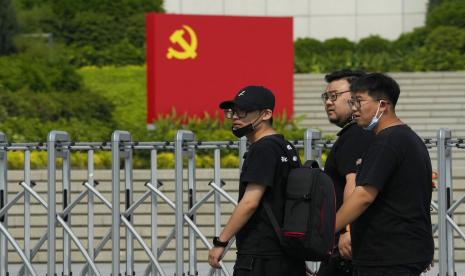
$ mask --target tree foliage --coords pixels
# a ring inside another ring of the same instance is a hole
[[[446,1],[439,5],[434,8],[429,14],[426,21],[428,27],[435,28],[441,26],[452,26],[461,28],[465,28],[465,1],[461,0],[449,0],[451,1]]]
[[[143,64],[145,58],[143,49],[145,41],[145,13],[153,11],[162,12],[162,1],[144,0],[52,0],[50,5],[55,16],[49,19],[44,20],[46,30],[56,35],[57,39],[69,46],[75,51],[73,63],[80,66],[87,65],[96,65],[115,64],[119,65],[132,64]]]
[[[11,0],[0,0],[0,56],[5,55],[11,54],[11,53],[15,52],[14,40],[13,39],[17,31],[18,26],[17,25],[15,9],[13,5]]]
[[[1,104],[0,113],[0,129],[4,132],[14,141],[42,141],[46,138],[47,132],[53,129],[59,129],[69,131],[73,136],[82,139],[104,139],[110,135],[115,126],[112,115],[113,105],[101,95],[84,87],[83,78],[69,62],[63,53],[52,51],[49,53],[43,52],[38,56],[26,53],[0,57],[0,100]]]
[[[162,0],[25,0],[17,0],[19,8],[18,18],[20,31],[24,33],[45,34],[52,34],[54,43],[63,43],[68,49],[71,63],[78,66],[93,65],[114,65],[143,64],[145,60],[145,12],[163,12]]]
[[[435,8],[441,4],[444,0],[430,0],[428,1],[427,10],[427,14],[429,15]]]

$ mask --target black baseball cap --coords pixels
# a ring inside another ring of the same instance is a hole
[[[224,101],[220,103],[219,107],[222,109],[230,109],[237,108],[246,111],[253,111],[258,110],[269,109],[274,110],[275,102],[275,98],[272,92],[268,89],[262,86],[247,86],[238,92],[233,100]]]

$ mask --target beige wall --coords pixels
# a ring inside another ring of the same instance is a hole
[[[291,16],[294,20],[294,38],[305,37],[310,37],[322,40],[337,37],[345,37],[352,41],[356,41],[367,36],[376,34],[388,39],[396,39],[401,33],[411,31],[416,27],[423,26],[427,7],[427,0],[164,0],[164,7],[167,13],[194,14],[235,15],[268,16]]]

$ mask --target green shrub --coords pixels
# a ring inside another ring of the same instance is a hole
[[[47,168],[47,163],[48,157],[47,152],[43,151],[33,151],[35,152],[31,152],[30,165],[32,170],[33,169],[42,169]],[[59,166],[62,164],[61,159],[57,159],[56,165]]]
[[[425,44],[426,47],[431,50],[454,51],[464,52],[465,48],[465,28],[461,28],[449,26],[440,26],[435,29],[427,36]]]
[[[72,152],[70,155],[71,161],[71,165],[73,168],[82,169],[86,169],[87,167],[87,153],[81,152]]]
[[[35,42],[32,47],[24,46],[29,52],[0,58],[0,100],[2,104],[0,110],[0,128],[15,142],[30,141],[44,141],[51,130],[64,130],[69,132],[73,138],[86,140],[106,140],[110,137],[112,130],[116,128],[112,118],[113,104],[98,93],[83,88],[83,80],[81,75],[77,73],[75,68],[68,64],[60,49],[45,50]],[[40,56],[35,56],[36,51]]]
[[[295,54],[294,63],[294,68],[295,72],[299,73],[310,72],[321,72],[320,59],[324,50],[323,45],[319,40],[308,38],[298,38],[294,43],[294,56]]]
[[[354,67],[357,68],[368,71],[388,71],[392,63],[392,58],[391,53],[392,45],[390,41],[381,37],[376,35],[373,35],[366,38],[361,39],[357,45],[356,50],[356,56],[355,60]]]
[[[84,11],[77,11],[69,22],[67,28],[63,30],[64,31],[58,34],[64,39],[67,44],[73,43],[75,46],[80,47],[88,45],[92,45],[96,49],[101,50],[117,42],[123,38],[123,24],[115,24],[115,19],[112,15],[90,10],[86,10]]]
[[[77,91],[81,89],[82,79],[75,70],[60,53],[53,51],[48,52],[40,47],[31,48],[31,52],[0,58],[0,84],[9,91],[28,90],[36,92],[56,91],[71,92]],[[60,56],[49,56],[57,53]]]
[[[133,139],[141,141],[147,140],[146,119],[146,93],[145,66],[129,66],[119,67],[109,66],[107,67],[84,67],[79,70],[79,74],[83,77],[86,88],[98,94],[105,99],[108,104],[113,106],[111,118],[116,123],[115,128],[127,130],[133,134]]]
[[[196,155],[195,159],[196,167],[199,168],[213,168],[214,166],[214,159],[212,155],[210,154],[205,154],[201,155]]]
[[[239,156],[236,154],[227,154],[221,158],[221,167],[224,168],[234,168],[239,167],[240,161]]]
[[[328,154],[325,152],[323,152],[321,156],[321,160],[323,167],[326,162],[327,158],[327,156]]]
[[[430,29],[426,27],[420,27],[416,28],[411,32],[404,33],[400,35],[398,39],[393,42],[393,46],[394,50],[406,53],[413,51],[425,45],[426,39],[430,31]]]
[[[21,91],[17,92],[4,92],[0,94],[0,100],[3,104],[8,117],[0,123],[0,125],[6,126],[20,122],[27,127],[37,128],[33,125],[56,127],[62,126],[80,133],[93,129],[100,133],[109,128],[114,128],[115,126],[112,120],[112,104],[107,102],[105,98],[95,93],[89,92],[74,93],[72,94],[59,92],[43,93],[36,93],[28,91]],[[88,134],[83,137],[90,137]],[[97,135],[101,139],[104,137]],[[98,131],[100,127],[102,130]]]
[[[346,38],[330,38],[332,39],[328,39],[323,42],[323,46],[325,51],[330,52],[353,51],[355,48],[355,43],[350,41]]]
[[[415,53],[415,57],[419,65],[417,69],[424,71],[434,71],[457,70],[461,70],[465,69],[465,30],[456,27],[446,26],[442,26],[433,30],[428,36],[425,43],[425,46],[421,48]]]
[[[9,169],[22,169],[24,166],[24,152],[22,151],[14,151],[12,152],[8,152],[7,156],[8,168]]]
[[[3,121],[7,119],[8,115],[6,108],[4,105],[0,105],[0,121]],[[3,91],[2,90],[2,89],[0,89],[0,94],[3,93],[7,93]]]
[[[46,151],[42,151],[32,150],[30,157],[30,165],[31,169],[47,169],[47,164],[48,156]],[[110,169],[112,160],[111,156],[111,152],[98,151],[94,153],[94,169]],[[8,168],[14,170],[24,170],[24,151],[12,151],[8,153]],[[74,169],[87,169],[87,159],[88,161],[87,153],[83,152],[76,152],[72,151],[70,156],[71,160],[71,167]],[[135,168],[145,168],[139,164],[140,160],[135,160],[134,165]],[[57,157],[56,165],[61,167],[62,163],[62,159]]]
[[[29,1],[17,1],[20,2],[17,11],[17,17],[19,28],[20,33],[26,34],[37,33],[44,33],[44,19],[51,18],[54,16],[50,5],[44,2],[46,1],[38,1],[35,3],[26,3]],[[28,2],[33,2],[32,0]]]
[[[112,162],[111,152],[105,151],[98,151],[94,153],[94,169],[110,169],[112,166],[111,162]],[[14,170],[24,170],[24,151],[13,151],[8,153],[8,168]],[[43,169],[47,168],[47,151],[32,151],[30,161],[31,169]],[[160,152],[157,156],[157,167],[160,169],[173,169],[175,165],[175,157],[173,152]],[[87,153],[83,152],[75,152],[73,151],[70,156],[71,160],[71,167],[74,169],[78,169],[87,170]],[[214,166],[213,151],[197,154],[195,159],[196,167],[199,168],[213,168]],[[239,158],[237,154],[231,153],[222,156],[220,163],[222,168],[237,168],[239,165]],[[133,161],[133,169],[148,169],[150,165],[149,160],[140,156],[134,156]],[[56,166],[62,166],[62,158],[57,158]]]
[[[165,168],[174,168],[175,162],[174,152],[161,152],[157,154],[157,162],[158,168],[164,169]]]
[[[18,170],[22,170],[24,169],[25,155],[24,151],[11,151],[13,152],[8,152],[8,158],[7,156],[8,163],[8,167],[9,169]],[[42,169],[47,168],[47,152],[45,151],[31,151],[30,158],[30,168],[33,169]],[[59,165],[62,162],[58,162]]]
[[[139,154],[138,155],[136,151],[134,155],[133,153],[133,161],[132,159],[134,169],[149,169],[150,167],[150,160],[144,156]]]
[[[391,49],[391,42],[388,40],[381,37],[377,35],[371,35],[371,36],[361,39],[357,45],[357,52],[364,53],[376,53],[388,51]]]
[[[15,8],[11,0],[2,0],[0,3],[0,56],[14,53],[16,49],[15,48],[13,36],[17,33],[18,29],[18,24],[16,19],[16,15]]]
[[[428,0],[427,11],[427,17],[431,12],[433,10],[443,2],[445,1],[443,0]]]
[[[426,23],[428,27],[435,28],[441,26],[454,26],[460,28],[465,28],[465,4],[463,0],[458,0],[454,1],[448,1],[443,3],[439,5],[433,9],[431,11],[427,17]]]
[[[111,152],[105,152],[101,151],[103,152],[96,152],[94,155],[94,168],[97,169],[111,168],[112,160]]]
[[[120,0],[65,0],[61,1],[51,1],[50,5],[54,16],[43,20],[45,31],[54,33],[59,41],[62,41],[73,49],[72,63],[80,66],[87,65],[110,65],[143,64],[145,57],[144,47],[145,41],[145,20],[144,13],[152,11],[163,12],[162,1],[136,0],[132,1]]]
[[[285,112],[274,116],[273,127],[276,131],[276,132],[284,135],[286,139],[291,140],[299,140],[303,139],[304,134],[305,130],[299,127],[299,123],[306,117],[304,115],[294,118],[288,118]]]
[[[353,63],[353,58],[355,47],[355,43],[352,42],[345,38],[335,38],[331,39],[328,39],[323,42],[324,52],[324,57],[322,60],[322,66],[323,72],[329,72],[337,70],[341,68],[351,68]]]
[[[0,58],[0,81],[2,85],[6,90],[15,91],[22,89],[29,89],[33,91],[44,91],[50,88],[50,78],[47,77],[50,70],[42,63],[38,64],[29,59],[24,56],[10,56]]]
[[[43,122],[48,121],[69,120],[73,118],[83,120],[97,120],[112,124],[111,118],[112,112],[112,104],[107,102],[103,97],[95,93],[84,91],[79,93],[71,94],[59,92],[41,93],[36,93],[28,91],[20,91],[18,92],[5,92],[0,95],[0,101],[5,105],[4,107],[9,117],[17,117],[36,118]]]
[[[108,141],[114,129],[112,125],[99,120],[91,120],[83,121],[73,118],[69,120],[61,119],[57,121],[47,121],[43,122],[36,118],[10,117],[5,121],[0,123],[0,128],[12,142],[44,142],[46,139],[49,132],[53,130],[60,130],[68,132],[72,140],[76,141]]]
[[[391,67],[390,67],[389,71],[420,71],[420,65],[418,61],[418,51],[425,45],[427,36],[430,32],[430,28],[425,27],[415,29],[411,32],[401,34],[398,39],[394,41],[392,45],[393,49],[391,57],[392,57]]]
[[[108,64],[113,64],[119,66],[135,64],[144,64],[145,60],[145,50],[142,46],[137,46],[131,43],[126,37],[118,42],[108,47],[102,52],[108,59],[101,65]]]

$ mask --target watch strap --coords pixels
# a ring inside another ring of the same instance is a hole
[[[225,242],[219,240],[219,237],[214,237],[213,240],[213,245],[216,247],[226,247],[229,243],[229,241],[225,241]]]

